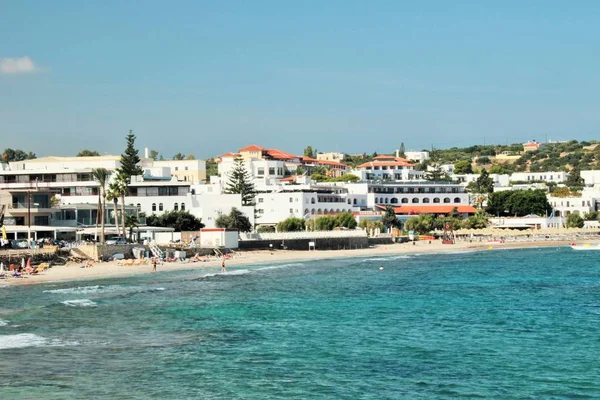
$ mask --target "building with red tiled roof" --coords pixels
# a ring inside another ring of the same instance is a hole
[[[423,179],[424,173],[420,171],[416,171],[412,162],[403,158],[392,156],[382,155],[376,157],[371,161],[360,164],[356,168],[352,173],[358,176],[363,180],[382,180],[386,181],[393,180],[397,181],[404,180]]]
[[[239,153],[246,152],[261,152],[268,149],[266,149],[264,148],[254,144],[253,144],[240,149],[239,148]]]

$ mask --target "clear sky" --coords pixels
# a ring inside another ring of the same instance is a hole
[[[71,155],[85,148],[118,155],[124,147],[124,135],[133,128],[139,148],[150,147],[170,158],[176,151],[204,158],[235,150],[252,143],[300,154],[307,144],[321,151],[364,152],[390,152],[404,142],[407,150],[428,148],[552,139],[600,140],[600,1],[458,1],[334,1],[167,1],[1,0],[0,5],[0,149],[11,147],[46,155]]]

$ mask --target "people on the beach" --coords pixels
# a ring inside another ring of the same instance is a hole
[[[225,262],[225,258],[223,256],[221,264],[221,272],[226,272]]]
[[[152,272],[156,272],[157,268],[157,261],[156,257],[153,257],[152,260]]]

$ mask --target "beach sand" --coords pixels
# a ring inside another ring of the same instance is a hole
[[[355,257],[375,257],[408,254],[416,254],[473,251],[490,251],[513,248],[552,247],[569,245],[571,241],[531,241],[500,243],[496,242],[460,242],[450,245],[442,244],[440,240],[429,243],[425,241],[411,243],[381,245],[366,249],[348,250],[327,250],[305,251],[273,250],[236,252],[232,259],[225,260],[228,270],[244,265],[275,264],[300,261]],[[115,262],[96,263],[90,268],[81,268],[81,264],[70,264],[63,266],[54,266],[40,275],[27,276],[23,279],[13,278],[2,280],[0,284],[16,285],[21,284],[33,284],[49,282],[64,282],[80,280],[88,280],[125,277],[152,273],[152,263],[130,266],[119,265]],[[158,272],[217,267],[221,265],[220,259],[212,258],[206,262],[175,262],[159,264],[156,268]]]

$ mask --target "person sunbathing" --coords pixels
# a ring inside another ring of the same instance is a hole
[[[91,260],[87,260],[89,261],[86,261],[85,266],[85,268],[89,268],[93,267],[93,262]]]

